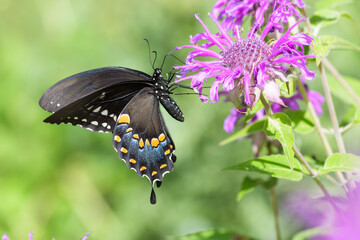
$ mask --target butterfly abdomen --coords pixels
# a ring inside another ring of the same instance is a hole
[[[164,96],[160,98],[160,101],[163,106],[170,115],[175,119],[182,122],[184,121],[184,116],[182,112],[174,100],[169,96]]]

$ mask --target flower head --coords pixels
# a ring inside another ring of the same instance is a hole
[[[293,16],[299,18],[300,16],[299,12],[296,9],[296,7],[300,8],[304,8],[306,6],[302,0],[289,1],[291,0],[218,0],[213,7],[212,13],[219,21],[223,20],[222,23],[222,27],[227,30],[232,29],[235,33],[236,29],[236,26],[242,25],[244,18],[249,16],[253,18],[254,25],[262,26],[265,18],[271,12],[273,12],[279,8],[281,9],[281,22],[285,23],[288,21],[288,17]],[[278,29],[282,31],[281,25],[278,25]],[[284,5],[288,6],[285,9],[280,7]]]
[[[210,15],[220,31],[216,34],[212,34],[208,28],[196,14],[195,16],[204,28],[205,32],[197,34],[190,39],[191,45],[187,45],[175,48],[177,50],[187,48],[194,49],[188,54],[185,65],[174,67],[181,70],[182,75],[177,81],[192,79],[191,86],[195,90],[200,93],[201,98],[207,100],[202,93],[204,82],[213,77],[216,78],[210,89],[210,100],[216,103],[219,99],[219,91],[220,85],[227,93],[231,94],[233,90],[238,93],[237,98],[230,99],[238,109],[241,105],[251,108],[257,101],[261,92],[272,102],[285,106],[285,104],[280,97],[280,87],[275,80],[287,81],[286,75],[288,74],[291,67],[300,71],[301,78],[309,80],[315,77],[314,72],[308,70],[306,66],[306,59],[313,56],[305,55],[303,45],[310,45],[313,39],[309,36],[303,33],[297,33],[291,36],[291,32],[302,20],[299,21],[292,26],[278,39],[269,43],[264,41],[266,37],[281,20],[281,8],[279,7],[270,17],[261,34],[256,33],[260,27],[255,24],[244,39],[237,31],[234,41],[223,27],[218,23],[214,17]],[[198,44],[201,39],[203,44]],[[287,4],[281,7],[286,8]],[[206,57],[206,60],[199,58]],[[216,46],[218,50],[214,49]]]
[[[360,235],[360,184],[358,183],[355,189],[347,194],[346,198],[340,198],[334,199],[338,207],[336,210],[330,206],[328,202],[322,199],[311,199],[304,194],[296,195],[296,200],[290,200],[290,205],[289,206],[290,210],[300,217],[304,222],[305,227],[310,228],[318,227],[322,229],[321,234],[313,239],[324,240],[343,240],[358,239]]]

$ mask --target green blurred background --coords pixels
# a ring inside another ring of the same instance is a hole
[[[158,66],[163,56],[177,46],[187,44],[191,35],[203,30],[192,14],[199,13],[212,30],[216,29],[207,16],[215,1],[205,0],[161,1],[59,0],[0,0],[0,234],[6,233],[13,239],[27,239],[28,232],[33,232],[36,239],[79,239],[86,232],[91,232],[90,239],[161,239],[209,229],[227,229],[263,239],[274,239],[275,234],[269,195],[265,190],[259,189],[239,202],[235,199],[245,173],[221,171],[226,167],[252,158],[250,141],[246,140],[221,147],[217,144],[228,135],[222,129],[223,121],[233,107],[229,104],[202,104],[196,96],[179,96],[175,98],[185,115],[185,122],[180,124],[164,113],[166,122],[176,144],[178,160],[172,173],[167,175],[162,187],[157,192],[158,203],[154,206],[149,203],[150,185],[147,179],[140,179],[134,171],[130,171],[118,157],[112,146],[112,135],[89,132],[79,127],[46,124],[41,121],[50,115],[38,106],[38,101],[45,90],[56,82],[75,73],[99,67],[117,65],[141,70],[148,73],[153,72],[148,57],[148,48],[143,38],[149,39],[152,49],[159,52]],[[309,179],[299,183],[281,181],[278,189],[282,230],[285,239],[302,227],[281,207],[287,195],[295,189],[313,189],[316,197],[322,195]],[[357,78],[360,62],[359,52],[333,52],[330,58],[342,73]],[[325,29],[324,33],[332,33],[360,44],[360,24],[342,19],[337,26]],[[297,143],[305,154],[317,154],[321,160],[325,155],[314,133],[307,136],[297,136]],[[359,137],[359,127],[344,136],[350,152],[360,152],[353,140]],[[359,1],[341,7],[359,21],[360,11]],[[348,108],[343,101],[335,99],[340,118]],[[163,71],[168,71],[170,66],[180,63],[169,57]],[[329,126],[326,110],[321,120]],[[310,84],[314,89],[320,89],[317,82]],[[184,52],[175,54],[181,58],[186,57]]]

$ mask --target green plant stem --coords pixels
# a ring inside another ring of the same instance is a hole
[[[329,156],[333,154],[333,152],[327,139],[323,131],[323,129],[319,119],[312,104],[309,100],[305,87],[299,78],[298,80],[297,78],[297,85],[299,90],[313,120],[315,125],[315,128],[317,131],[323,144],[327,154]]]
[[[277,199],[275,189],[273,186],[270,190],[272,205],[273,210],[274,214],[275,223],[276,233],[276,238],[277,240],[281,240],[282,239],[281,236],[279,220],[278,211],[277,203]]]
[[[293,146],[293,149],[296,155],[300,160],[309,172],[311,177],[313,178],[316,183],[323,192],[325,196],[334,207],[336,210],[336,205],[325,187],[320,180],[316,177],[317,175],[313,170],[296,146]],[[313,110],[314,116],[314,122],[317,121],[319,125],[318,128],[323,136],[326,140],[327,145],[328,144],[327,140],[325,137],[324,133],[322,132],[322,128],[320,122],[312,105],[308,98],[305,88],[302,84],[300,80],[297,81],[301,83],[300,84],[298,83],[300,91],[306,104]],[[266,114],[270,117],[272,116],[272,111],[269,105],[266,101],[262,93],[260,95],[260,99],[264,105]],[[332,153],[330,146],[329,147],[329,151]],[[340,176],[343,178],[342,174],[340,172]],[[303,94],[304,91],[304,96]]]
[[[272,117],[273,113],[271,107],[270,107],[262,93],[260,95],[260,99],[265,108],[266,115],[269,115],[267,116]]]
[[[359,97],[353,90],[337,70],[326,58],[323,58],[322,61],[323,62],[325,66],[329,71],[338,81],[344,88],[358,105],[360,106],[360,99]]]
[[[325,97],[330,115],[333,127],[334,135],[337,143],[338,149],[340,153],[345,153],[345,146],[341,135],[337,118],[334,106],[331,95],[330,90],[327,79],[323,64],[323,62],[321,62],[319,66],[320,72],[320,78],[323,86],[324,92]]]
[[[339,128],[339,125],[336,114],[329,87],[325,71],[323,64],[323,60],[319,66],[320,72],[320,76],[323,86],[325,96],[333,127],[334,135],[337,143],[338,149],[340,153],[346,153],[345,145]],[[355,184],[351,179],[351,174],[346,172],[348,188],[353,189],[355,188]]]
[[[317,175],[311,167],[306,160],[302,155],[300,151],[298,150],[296,146],[293,146],[293,151],[294,149],[295,154],[305,167],[308,171],[310,175],[314,180],[324,194],[326,198],[329,202],[334,208],[336,210],[338,210],[337,206],[324,185],[322,183],[317,176]]]
[[[341,82],[346,83],[341,85],[345,87],[345,89],[351,89],[347,84],[346,82],[331,64],[326,59],[324,56],[323,61],[325,58],[325,62],[329,63],[328,65],[332,67],[329,67],[332,69],[335,74],[335,72],[339,75],[338,76],[337,78],[336,75],[333,75]],[[327,150],[327,154],[328,156],[332,155],[332,151],[322,130],[322,129],[316,127],[322,140],[325,140],[326,140],[327,144],[326,146],[324,141],[323,141],[324,145]],[[311,24],[308,17],[305,9],[300,9],[301,13],[305,16],[305,22],[307,29],[310,34],[312,34]],[[346,190],[347,190],[345,185],[344,184],[346,183],[347,179],[346,180],[341,172],[337,171],[336,174],[339,180]],[[319,67],[322,72],[321,76],[324,72],[322,68],[322,62]],[[329,98],[331,102],[332,107],[333,106],[331,96],[329,93]],[[340,135],[340,139],[336,140],[342,142],[342,140],[341,133]],[[325,96],[326,98],[326,92],[327,92],[324,87]],[[336,128],[340,128],[338,124],[336,124]],[[338,143],[338,149],[342,148]],[[336,130],[334,125],[334,135]],[[328,89],[328,86],[327,81],[326,81],[326,85]],[[350,176],[348,173],[347,175],[348,179]],[[337,129],[338,133],[340,133],[341,132]],[[343,147],[343,150],[345,151],[345,147]],[[315,112],[316,118],[318,119],[316,114]],[[344,81],[340,81],[339,79],[343,80]],[[329,105],[331,103],[328,103],[328,107]],[[324,74],[325,78],[326,79],[326,74],[325,76]],[[334,113],[335,117],[337,116]],[[351,184],[349,185],[353,185],[353,183]],[[297,81],[300,82],[301,84],[301,81]],[[328,101],[327,97],[326,100]],[[303,94],[302,95],[304,98]]]
[[[332,156],[333,152],[328,141],[326,137],[319,119],[317,114],[316,113],[312,104],[309,100],[305,87],[299,78],[298,80],[297,78],[297,85],[299,90],[312,118],[314,122],[315,128],[317,131],[319,135],[327,154],[327,156]],[[341,184],[341,185],[345,186],[346,180],[341,172],[337,171],[336,175]]]

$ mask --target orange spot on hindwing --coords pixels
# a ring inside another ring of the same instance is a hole
[[[139,147],[142,148],[144,147],[144,143],[143,139],[140,139],[139,143]]]
[[[129,124],[130,122],[130,118],[128,114],[121,114],[118,119],[118,123],[120,124],[124,123]]]
[[[135,139],[139,139],[139,135],[137,134],[133,134],[133,138]]]
[[[159,139],[161,142],[165,140],[165,136],[162,132],[159,136]]]
[[[157,147],[159,144],[159,140],[156,138],[152,138],[151,142],[151,146],[153,147]]]
[[[120,136],[116,135],[115,134],[114,140],[119,143],[121,140]]]

